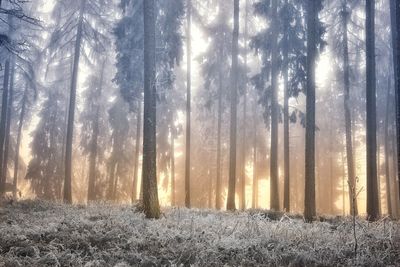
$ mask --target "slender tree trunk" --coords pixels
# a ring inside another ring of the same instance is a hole
[[[316,43],[317,35],[317,27],[316,23],[318,19],[317,5],[316,1],[311,0],[307,0],[307,46],[307,65],[306,106],[306,125],[305,148],[305,191],[304,214],[306,221],[312,221],[316,215],[315,190],[315,86],[315,63],[317,51]]]
[[[230,131],[230,148],[229,171],[229,182],[228,189],[227,210],[235,210],[235,197],[236,175],[236,161],[237,127],[237,92],[238,82],[237,78],[238,74],[238,48],[239,26],[239,0],[234,0],[234,23],[232,43],[232,62],[231,77],[232,83],[230,104],[231,104]]]
[[[137,118],[136,123],[137,121],[136,130],[135,151],[134,173],[133,181],[132,194],[132,203],[136,201],[137,199],[137,193],[138,173],[139,164],[140,148],[141,131],[142,117],[142,100],[139,96],[138,101],[138,109]]]
[[[289,66],[288,65],[288,37],[289,23],[289,19],[287,16],[284,21],[284,33],[283,60],[284,68],[283,72],[284,84],[284,107],[283,111],[284,121],[283,119],[284,127],[284,192],[283,207],[286,212],[290,212],[290,154],[289,141],[289,93],[288,70]],[[288,0],[285,0],[285,5],[288,5]]]
[[[191,208],[190,191],[190,161],[191,125],[191,0],[187,0],[187,15],[186,13],[187,21],[186,37],[187,39],[187,89],[186,112],[186,148],[185,169],[185,205],[187,208]]]
[[[342,10],[341,14],[342,16],[343,38],[343,52],[344,90],[344,99],[345,121],[346,143],[347,166],[348,174],[349,195],[350,203],[350,210],[351,214],[358,215],[357,201],[356,197],[353,197],[356,192],[355,173],[353,152],[352,137],[352,130],[351,128],[352,124],[350,106],[350,68],[349,64],[348,43],[348,24],[349,12],[347,9],[347,1],[344,1]],[[353,204],[353,199],[355,200]]]
[[[108,168],[108,181],[107,198],[109,200],[114,200],[113,197],[114,187],[115,181],[115,168],[116,164],[115,159],[112,159]]]
[[[8,57],[5,62],[4,76],[3,80],[3,84],[2,103],[1,107],[0,130],[0,195],[4,194],[5,192],[5,187],[6,181],[4,176],[3,178],[3,168],[4,150],[4,146],[6,134],[7,109],[8,105],[7,103],[8,101],[9,84],[10,72],[10,58]],[[10,20],[10,15],[9,17],[9,22]]]
[[[272,18],[271,23],[272,32],[271,53],[271,121],[271,144],[270,151],[271,155],[270,160],[270,206],[271,210],[279,210],[279,204],[278,167],[278,118],[279,114],[278,97],[278,76],[279,72],[278,65],[278,32],[277,11],[277,7],[278,3],[277,0],[272,0],[271,15]]]
[[[19,155],[20,147],[22,136],[22,132],[23,124],[25,116],[26,103],[27,99],[27,95],[28,87],[25,83],[25,87],[22,100],[22,105],[19,120],[17,135],[17,139],[15,151],[14,165],[13,186],[13,198],[16,199],[17,197],[18,175],[19,165]]]
[[[144,211],[147,218],[160,218],[160,210],[158,198],[156,156],[156,65],[155,58],[156,40],[155,36],[156,18],[156,9],[154,0],[147,0],[143,2],[144,18],[144,116],[143,139],[143,162],[142,171],[143,199]]]
[[[242,179],[241,184],[241,207],[244,211],[246,208],[246,133],[247,111],[247,79],[244,86],[243,109],[243,122],[242,145],[242,164],[241,175]],[[245,0],[245,5],[244,38],[244,66],[246,72],[247,70],[247,53],[248,25],[248,0]],[[247,78],[247,72],[246,75]]]
[[[386,102],[386,109],[384,130],[385,132],[384,137],[385,163],[385,175],[386,191],[387,211],[388,215],[392,217],[393,216],[392,205],[391,189],[390,176],[389,155],[389,118],[391,103],[390,93],[391,87],[391,78],[389,74],[388,79],[387,93]]]
[[[376,151],[377,147],[376,130],[377,130],[376,119],[376,95],[375,62],[375,1],[371,0],[366,0],[366,79],[366,96],[367,126],[366,142],[367,150],[367,212],[369,220],[376,220],[379,216],[378,184],[377,183],[377,155]]]
[[[223,51],[222,44],[220,44],[219,53],[220,58],[219,59],[220,65],[219,63],[218,69],[219,67],[218,74],[218,111],[217,134],[217,157],[216,178],[216,209],[219,210],[221,209],[221,139],[222,117],[222,102],[223,78],[221,62],[222,58]]]
[[[100,99],[102,95],[102,90],[104,78],[104,73],[106,61],[105,59],[102,64],[100,78],[100,83],[97,94],[96,105],[96,115],[93,128],[90,152],[89,163],[89,173],[88,196],[88,201],[92,201],[96,200],[96,165],[98,145],[99,126],[100,106]]]
[[[171,206],[175,206],[176,205],[175,184],[175,129],[172,129],[171,132]]]
[[[79,64],[81,44],[82,40],[82,35],[84,15],[86,0],[81,0],[81,4],[76,39],[75,43],[74,60],[74,65],[72,74],[70,94],[70,98],[68,116],[68,123],[66,141],[65,173],[64,184],[64,202],[68,204],[72,204],[72,148],[73,138],[74,120],[76,99],[76,95],[78,75]]]
[[[256,104],[254,104],[253,111],[253,116],[254,124],[253,128],[254,132],[253,141],[253,178],[252,207],[254,209],[258,207],[258,186],[257,167],[257,124],[256,115],[257,117],[256,110]]]
[[[3,170],[2,176],[5,182],[7,181],[8,171],[9,146],[10,140],[11,119],[12,119],[11,115],[13,107],[14,94],[15,66],[15,58],[13,54],[11,61],[11,72],[10,76],[9,93],[9,98],[7,102],[6,126],[6,130],[4,144],[4,151],[2,167],[3,166],[2,172]]]

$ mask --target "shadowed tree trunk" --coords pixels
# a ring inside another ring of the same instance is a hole
[[[84,15],[86,0],[81,0],[81,4],[77,31],[75,43],[73,70],[71,79],[70,98],[68,114],[67,132],[66,139],[66,147],[65,166],[64,189],[64,202],[68,204],[72,204],[72,148],[73,138],[74,120],[76,100],[76,95],[79,65],[82,36]]]
[[[389,155],[389,119],[391,103],[390,93],[391,87],[391,78],[389,74],[388,79],[387,93],[386,102],[386,109],[384,129],[385,133],[384,134],[384,147],[385,153],[384,151],[385,163],[385,175],[386,191],[387,211],[388,215],[392,217],[393,215],[392,206],[391,187],[390,176]]]
[[[88,195],[88,201],[92,201],[96,200],[96,165],[98,145],[99,126],[100,104],[100,99],[102,94],[102,90],[104,77],[104,72],[106,61],[104,59],[101,69],[100,82],[98,90],[97,100],[96,115],[93,128],[89,160],[89,172]]]
[[[142,115],[142,100],[140,96],[138,99],[138,109],[137,118],[136,123],[137,121],[136,130],[135,151],[134,173],[133,179],[132,196],[132,200],[131,198],[132,203],[137,200],[137,193],[138,173],[139,166],[140,146],[141,133]]]
[[[284,41],[283,50],[283,61],[284,67],[283,71],[284,87],[284,103],[283,112],[284,120],[283,118],[284,134],[284,192],[283,207],[286,212],[290,212],[290,166],[289,129],[289,94],[288,71],[288,38],[289,22],[289,18],[286,17],[284,21],[284,30],[283,43]],[[288,5],[288,0],[285,0],[285,5]]]
[[[176,202],[175,189],[175,128],[174,130],[172,126],[171,129],[171,170],[171,206],[175,206]]]
[[[216,209],[219,210],[221,209],[221,139],[222,117],[222,93],[223,87],[222,80],[223,82],[222,63],[221,65],[222,57],[222,53],[223,51],[222,44],[220,44],[219,53],[220,58],[219,59],[220,65],[219,63],[218,69],[219,67],[218,74],[218,110],[217,133],[217,156],[216,179],[216,189],[215,193],[216,203]]]
[[[22,135],[23,121],[24,123],[26,104],[28,87],[25,83],[25,87],[22,100],[22,105],[19,120],[17,135],[17,139],[15,151],[14,165],[13,186],[13,197],[16,198],[17,196],[18,174],[19,166],[19,154]]]
[[[366,93],[367,129],[366,133],[367,161],[367,212],[369,220],[376,220],[379,216],[378,184],[377,183],[377,156],[376,152],[377,146],[376,132],[377,128],[376,121],[376,95],[375,62],[375,1],[371,0],[366,0],[366,80]]]
[[[6,127],[4,146],[4,151],[2,167],[3,166],[2,172],[3,170],[2,176],[5,182],[7,181],[8,171],[9,146],[10,140],[11,119],[12,119],[11,115],[13,107],[14,93],[15,68],[15,59],[14,55],[12,55],[11,62],[10,84],[9,85],[9,98],[7,102]]]
[[[143,199],[144,211],[147,218],[160,218],[160,210],[158,196],[156,168],[156,69],[155,58],[156,40],[155,33],[156,13],[155,0],[147,0],[143,2],[144,22],[144,111],[143,142],[143,158],[142,171]]]
[[[279,114],[278,97],[278,75],[279,71],[278,66],[278,34],[277,11],[277,0],[272,0],[271,15],[272,18],[271,23],[272,32],[271,53],[271,144],[270,151],[271,155],[270,160],[270,210],[279,210],[278,170],[278,118]]]
[[[229,176],[228,192],[227,205],[227,210],[235,210],[235,195],[236,173],[236,161],[237,127],[237,92],[238,82],[237,78],[238,70],[238,48],[239,26],[239,0],[234,0],[234,23],[232,41],[232,58],[231,81],[231,97],[230,102],[231,106],[230,127],[230,141]]]
[[[355,172],[354,163],[352,139],[352,130],[351,128],[352,124],[350,106],[350,68],[349,64],[348,43],[348,21],[350,13],[347,9],[347,1],[344,0],[341,13],[342,17],[343,37],[343,54],[344,94],[345,125],[346,145],[347,164],[348,176],[349,194],[350,204],[350,210],[351,214],[358,215],[357,198],[352,196],[356,193]],[[353,206],[355,207],[353,211]]]
[[[252,207],[253,209],[257,208],[258,204],[258,186],[257,167],[257,124],[256,115],[257,117],[256,110],[256,104],[254,104],[253,111],[254,128],[253,145],[253,176],[252,203]]]
[[[316,215],[315,190],[315,86],[315,63],[317,51],[316,43],[317,33],[317,27],[316,23],[318,19],[317,4],[315,3],[320,1],[307,0],[306,14],[307,28],[307,65],[306,70],[307,74],[306,91],[306,119],[305,154],[305,189],[304,216],[306,221],[312,221]]]
[[[186,37],[187,41],[187,89],[186,112],[186,142],[185,175],[185,206],[189,209],[191,205],[190,188],[190,154],[191,148],[190,150],[191,136],[191,0],[187,0],[187,15],[186,13],[187,21]]]

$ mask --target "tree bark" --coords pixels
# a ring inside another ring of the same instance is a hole
[[[376,152],[377,146],[376,132],[377,128],[376,121],[376,95],[375,62],[375,1],[371,0],[366,0],[366,80],[366,100],[367,122],[366,144],[367,148],[367,211],[368,219],[372,221],[378,219],[379,215],[378,187],[377,180],[377,156]]]
[[[190,161],[191,125],[191,0],[187,0],[187,13],[186,15],[187,21],[186,37],[187,41],[187,93],[186,98],[187,96],[186,103],[186,141],[185,174],[185,205],[187,208],[191,208],[190,191]]]
[[[221,209],[221,139],[222,117],[222,100],[223,80],[222,65],[221,63],[223,51],[222,44],[221,42],[219,49],[219,64],[218,69],[219,67],[218,74],[218,110],[217,133],[217,156],[216,179],[216,209],[219,210]]]
[[[83,25],[84,15],[86,0],[81,0],[81,4],[76,39],[75,43],[74,58],[74,62],[71,82],[70,95],[67,130],[66,143],[65,171],[64,186],[64,202],[68,204],[72,204],[72,148],[73,138],[74,120],[76,100],[76,95],[79,65],[80,53],[82,38]]]
[[[19,154],[22,135],[23,122],[24,122],[26,106],[27,96],[28,87],[26,83],[22,100],[22,105],[19,120],[17,135],[17,139],[15,151],[14,165],[13,186],[13,198],[15,198],[16,200],[17,194],[18,179],[19,161]]]
[[[140,148],[141,131],[142,117],[142,100],[140,96],[138,99],[138,107],[136,131],[135,150],[134,174],[133,180],[132,195],[132,203],[136,201],[137,199],[137,193],[138,173],[139,164]]]
[[[147,0],[143,2],[144,18],[144,115],[143,138],[143,158],[142,171],[143,199],[144,211],[147,218],[160,218],[160,210],[158,198],[156,156],[156,63],[155,59],[156,41],[155,35],[156,19],[156,9],[154,0]]]
[[[279,206],[278,169],[278,118],[279,114],[278,97],[278,75],[279,71],[278,66],[278,33],[277,10],[277,0],[272,0],[271,17],[272,17],[271,26],[272,32],[271,55],[271,93],[272,91],[271,100],[271,144],[270,151],[271,155],[270,160],[270,210],[279,210]]]
[[[350,210],[351,214],[358,215],[357,200],[355,195],[356,193],[356,184],[354,162],[353,152],[352,137],[352,123],[350,107],[350,68],[349,64],[348,43],[348,24],[349,12],[347,9],[347,1],[344,0],[341,14],[342,16],[343,38],[343,56],[344,88],[344,99],[345,121],[346,145],[347,164],[348,176],[349,195],[350,203]],[[353,206],[355,207],[353,211]]]
[[[389,118],[391,103],[390,93],[391,87],[391,78],[389,75],[388,77],[387,95],[386,100],[386,109],[384,130],[385,132],[384,137],[385,163],[385,175],[386,191],[387,211],[388,215],[392,217],[393,215],[392,206],[391,187],[390,176],[389,155]]]
[[[230,147],[229,170],[229,180],[228,191],[227,206],[227,210],[235,210],[235,197],[236,175],[236,161],[237,127],[237,92],[238,82],[237,78],[238,72],[238,48],[239,26],[239,0],[234,0],[234,23],[232,40],[232,58],[231,81],[232,83],[230,105],[231,103],[230,130]]]
[[[175,129],[172,129],[171,132],[171,206],[175,206],[176,204],[175,185]],[[173,127],[172,125],[171,129]]]
[[[256,110],[256,104],[254,104],[253,111],[254,128],[253,145],[253,175],[252,204],[252,208],[254,209],[258,207],[258,186],[257,167],[257,124],[256,115],[257,117]]]
[[[307,0],[306,21],[307,19],[307,65],[306,70],[307,74],[306,95],[306,125],[305,148],[305,189],[304,216],[306,221],[312,221],[316,215],[315,190],[315,86],[315,63],[317,51],[316,43],[317,35],[317,27],[316,22],[318,18],[317,6],[316,1],[311,0]]]
[[[284,68],[283,72],[284,84],[284,107],[283,112],[284,120],[283,118],[284,134],[284,192],[283,207],[286,212],[290,212],[290,165],[289,130],[289,93],[288,70],[288,47],[289,43],[288,38],[289,22],[289,18],[286,16],[284,24],[284,30],[283,59]],[[288,5],[288,0],[285,0],[285,5]]]

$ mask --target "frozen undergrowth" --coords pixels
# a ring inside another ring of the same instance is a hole
[[[136,212],[134,207],[106,205],[70,206],[39,201],[25,201],[7,205],[0,210],[0,266],[158,266],[183,265],[206,266],[254,266],[265,265],[316,266],[349,265],[369,266],[396,265],[400,264],[400,222],[386,221],[371,223],[361,220],[357,221],[358,251],[356,258],[353,251],[354,244],[351,219],[337,220],[308,224],[299,219],[284,216],[279,220],[270,220],[262,213],[254,212],[242,212],[232,213],[203,210],[189,210],[180,208],[166,209],[162,218],[158,220],[146,220],[143,214]]]

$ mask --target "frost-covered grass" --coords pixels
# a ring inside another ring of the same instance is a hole
[[[166,209],[161,220],[147,220],[131,206],[120,206],[110,205],[70,206],[39,201],[25,201],[17,203],[9,204],[0,209],[0,266],[166,266],[175,265],[212,266],[278,266],[324,266],[341,265],[380,266],[387,265],[400,266],[400,222],[385,220],[372,224],[362,220],[357,220],[358,254],[354,255],[354,243],[351,218],[337,219],[309,224],[304,222],[299,218],[291,218],[284,216],[276,221],[266,218],[265,213],[255,211],[231,213],[206,210],[190,210],[179,208]]]

